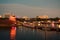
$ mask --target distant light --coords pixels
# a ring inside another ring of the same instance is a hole
[[[55,25],[53,20],[52,25],[53,28]]]
[[[57,26],[60,28],[60,25]]]
[[[40,23],[40,22],[41,21],[37,22]]]
[[[16,16],[16,18],[20,18],[20,16]]]
[[[25,20],[24,23],[27,23]]]
[[[3,17],[1,16],[0,16],[1,19]]]
[[[10,15],[9,20],[14,21],[16,21],[16,17],[11,16]]]
[[[51,22],[49,19],[47,22]]]
[[[59,21],[60,23],[60,20]]]
[[[40,24],[37,25],[40,26]]]

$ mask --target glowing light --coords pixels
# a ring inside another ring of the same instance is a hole
[[[24,23],[27,23],[25,20]]]
[[[60,23],[60,20],[59,21]]]
[[[13,22],[13,24],[16,24],[16,17],[12,16],[11,17],[10,15],[9,20]]]
[[[37,25],[40,26],[40,24]]]
[[[60,28],[60,25],[57,26]]]
[[[16,18],[12,16],[11,17],[10,15],[9,20],[14,21],[16,21]]]
[[[50,23],[51,21],[50,20],[46,21]]]
[[[3,17],[1,16],[0,16],[1,19]]]
[[[39,21],[38,23],[40,23]]]
[[[53,28],[55,25],[53,20],[52,25]]]

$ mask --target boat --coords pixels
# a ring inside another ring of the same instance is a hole
[[[23,26],[26,27],[31,28],[35,28],[35,25],[32,23],[23,23]]]

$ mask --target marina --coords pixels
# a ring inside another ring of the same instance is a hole
[[[16,17],[11,15],[11,16],[8,17],[10,18],[0,18],[0,33],[1,37],[0,35],[0,40],[60,40],[60,20],[59,22],[60,18],[56,19],[56,18],[49,19],[43,18],[45,19],[35,18],[16,18]]]
[[[8,18],[2,18],[4,19],[0,19],[0,27],[5,27],[18,26],[23,26],[29,28],[38,29],[45,30],[46,27],[46,30],[51,31],[60,31],[60,21],[56,20],[58,21],[47,21],[49,20],[44,21],[40,21],[34,20],[36,21],[32,20],[31,22],[31,18],[29,21],[27,20],[20,21],[24,18],[20,19]],[[12,20],[11,21],[11,19],[12,19]],[[45,19],[44,18],[44,20],[45,20]],[[15,20],[16,20],[16,21],[15,22]],[[7,23],[6,24],[6,22],[7,22]]]
[[[0,40],[60,40],[60,0],[0,0]]]

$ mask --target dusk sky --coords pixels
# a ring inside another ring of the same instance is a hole
[[[15,15],[22,16],[34,17],[42,15],[48,15],[50,17],[60,17],[60,0],[0,0],[0,14],[3,14],[7,12],[8,11],[15,13]]]

